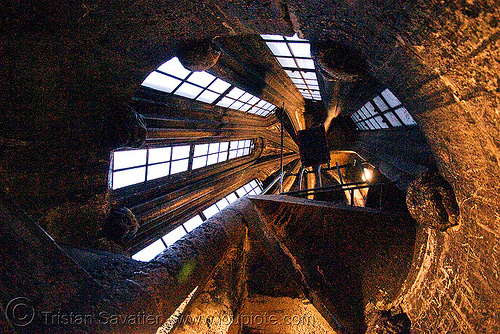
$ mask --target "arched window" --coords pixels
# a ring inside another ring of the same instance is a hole
[[[299,90],[305,99],[321,100],[321,96],[314,63],[311,57],[310,46],[308,40],[299,38],[296,33],[293,37],[289,37],[278,35],[260,35],[278,61]]]
[[[250,155],[254,147],[254,140],[245,140],[227,141],[202,144],[192,144],[161,147],[156,147],[140,149],[124,149],[113,152],[111,167],[110,186],[113,190],[167,176],[196,169],[237,158]]]
[[[205,71],[199,72],[190,71],[183,67],[176,56],[159,67],[146,78],[142,84],[142,86],[207,103],[265,117],[274,113],[276,106],[245,91]]]
[[[257,195],[261,193],[263,189],[259,180],[255,179],[248,183],[218,201],[202,211],[159,239],[155,241],[132,256],[133,259],[148,262],[168,247],[172,245],[178,240],[205,222],[204,221],[211,217],[239,198],[249,195]]]

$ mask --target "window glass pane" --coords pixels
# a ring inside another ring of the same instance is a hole
[[[113,168],[114,170],[131,167],[138,166],[146,164],[146,156],[147,152],[144,148],[140,150],[117,151],[113,153]]]
[[[317,77],[315,72],[301,72],[302,76],[306,79],[312,79],[317,81]]]
[[[291,57],[292,55],[289,50],[285,42],[266,42],[266,43],[272,52],[275,56],[287,56]]]
[[[183,224],[187,231],[190,232],[202,224],[203,224],[203,221],[199,215],[196,215],[187,221]]]
[[[237,99],[242,96],[245,92],[242,90],[238,88],[234,87],[226,96],[232,98]]]
[[[227,151],[229,146],[229,143],[227,142],[221,142],[220,145],[220,151]]]
[[[225,198],[227,199],[229,203],[232,203],[237,200],[237,197],[235,193],[232,193]]]
[[[148,165],[147,178],[148,181],[154,179],[162,177],[169,175],[169,167],[170,163],[168,162],[166,163],[159,164],[155,165],[149,166]]]
[[[257,97],[252,97],[247,103],[251,105],[253,105],[259,101],[260,99]]]
[[[249,184],[247,184],[243,186],[244,189],[246,193],[250,192],[252,190],[252,186]]]
[[[225,198],[221,200],[216,203],[217,206],[219,210],[221,210],[228,206],[229,204]]]
[[[140,167],[132,169],[114,172],[112,177],[113,183],[112,189],[116,189],[121,188],[130,185],[143,182],[145,181],[145,175],[146,171],[145,167]]]
[[[388,110],[388,107],[379,96],[376,96],[373,100],[377,106],[378,106],[381,111],[385,111]]]
[[[289,43],[289,46],[292,51],[294,57],[302,57],[311,58],[310,49],[310,44],[308,43]]]
[[[262,107],[267,104],[267,102],[263,100],[261,100],[257,105],[258,107]]]
[[[173,161],[171,164],[171,174],[173,174],[185,171],[188,169],[188,159],[184,159],[184,160]]]
[[[236,152],[237,154],[237,150],[233,150],[229,152],[229,159],[232,159],[237,157]]]
[[[176,77],[180,79],[183,79],[187,77],[191,72],[183,67],[183,66],[180,62],[176,56],[165,63],[161,65],[158,69],[159,70],[165,73],[167,73]]]
[[[394,114],[392,112],[388,112],[383,115],[388,119],[392,126],[396,127],[401,126],[401,124]]]
[[[219,211],[216,205],[214,204],[203,211],[203,215],[208,219],[210,218],[218,212],[220,212]]]
[[[360,110],[357,111],[357,112],[361,119],[366,119],[367,117],[364,112],[360,109]]]
[[[209,148],[208,153],[215,153],[219,151],[219,143],[211,143],[210,145],[209,143]]]
[[[244,95],[239,98],[239,100],[243,102],[247,102],[251,99],[255,97],[249,93],[245,93]]]
[[[376,116],[375,119],[377,121],[381,128],[388,128],[388,126],[384,121],[381,116]]]
[[[199,87],[186,82],[185,81],[174,93],[174,94],[189,98],[194,98],[200,94],[203,90],[203,89]]]
[[[287,41],[307,41],[306,39],[302,39],[298,37],[297,33],[296,33],[291,37],[285,37]]]
[[[157,72],[153,72],[143,81],[142,86],[143,86],[169,93],[171,93],[181,82],[180,80],[161,74]]]
[[[261,110],[259,107],[254,106],[254,107],[251,108],[248,112],[253,114],[257,114],[257,112]]]
[[[170,159],[171,148],[170,147],[167,147],[163,148],[153,148],[149,149],[148,164],[160,162],[169,161]]]
[[[268,35],[264,34],[260,36],[265,40],[282,40],[284,39],[283,36],[279,35]]]
[[[242,187],[237,190],[236,191],[236,192],[239,197],[240,198],[246,195],[246,191],[245,191],[244,187]]]
[[[235,100],[225,97],[221,99],[217,104],[217,106],[225,107],[229,107],[234,101]]]
[[[203,87],[206,87],[216,79],[216,77],[204,71],[202,72],[196,72],[196,71],[192,73],[192,74],[188,79],[189,82],[194,83]]]
[[[313,60],[311,59],[296,59],[297,63],[299,67],[299,68],[304,69],[315,69]]]
[[[156,256],[166,249],[162,241],[158,240],[153,243],[132,256],[133,259],[135,260],[147,262],[151,260]]]
[[[374,130],[375,128],[370,121],[366,121],[365,124],[370,128],[368,129]]]
[[[396,113],[400,118],[403,122],[404,124],[409,126],[412,125],[416,125],[416,123],[412,117],[404,107],[402,107],[395,110]]]
[[[385,89],[381,94],[387,102],[389,105],[389,106],[394,108],[395,107],[400,105],[401,103],[389,89]]]
[[[162,237],[166,244],[169,246],[173,245],[173,244],[187,234],[182,226],[179,226],[167,234]]]
[[[290,58],[286,58],[278,57],[276,59],[278,60],[282,67],[291,68],[295,68],[297,67],[294,60]]]
[[[172,160],[175,160],[189,157],[190,150],[190,146],[189,145],[185,145],[183,146],[176,146],[172,148]]]
[[[211,165],[217,163],[218,154],[212,154],[208,156],[207,161],[207,165]]]
[[[365,110],[367,111],[367,115],[372,116],[377,114],[377,113],[374,106],[373,107],[372,103],[369,102],[365,104],[364,109]]]
[[[213,103],[220,95],[220,94],[205,90],[196,100],[208,103]]]
[[[291,79],[292,78],[302,78],[302,77],[299,71],[285,70],[285,71]]]
[[[237,109],[243,106],[243,103],[238,101],[234,102],[230,107],[232,109]]]
[[[231,85],[228,83],[220,79],[218,79],[207,88],[209,89],[216,92],[221,94],[225,92]]]
[[[239,110],[244,112],[250,109],[252,107],[248,104],[245,104],[242,106],[237,110]]]
[[[371,117],[372,115],[365,107],[361,107],[363,108],[359,110],[359,112],[363,117],[363,119],[366,119]]]
[[[218,154],[218,161],[221,162],[226,161],[228,156],[228,155],[227,151],[223,152],[222,152]]]
[[[380,129],[381,127],[376,121],[373,117],[372,119],[367,120],[372,123],[371,124],[374,126],[374,129]]]
[[[195,169],[199,168],[204,167],[206,166],[207,158],[207,156],[203,156],[199,157],[193,158],[193,163],[192,168]]]
[[[198,156],[207,154],[208,152],[208,150],[209,144],[197,144],[196,146],[195,144],[194,155],[194,156]]]

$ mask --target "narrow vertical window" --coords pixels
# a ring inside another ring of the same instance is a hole
[[[321,100],[321,95],[315,70],[315,66],[311,56],[309,40],[301,39],[296,34],[292,37],[288,37],[279,35],[261,35],[267,46],[301,93],[305,99]]]

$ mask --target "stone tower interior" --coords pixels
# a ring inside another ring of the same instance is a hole
[[[11,333],[500,333],[500,78],[500,8],[494,0],[421,1],[335,0],[65,1],[6,1],[2,1],[1,27],[0,210],[1,271],[0,332]],[[304,169],[304,154],[313,152],[325,141],[329,163]],[[300,138],[310,129],[326,130],[306,145]]]

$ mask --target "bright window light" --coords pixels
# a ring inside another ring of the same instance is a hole
[[[213,91],[221,94],[225,92],[231,85],[228,83],[220,79],[218,79],[213,83],[208,87],[208,88]]]
[[[162,148],[153,148],[149,149],[149,153],[148,160],[149,163],[155,163],[169,161],[171,152],[171,147],[166,147]]]
[[[204,210],[203,211],[203,215],[208,219],[215,215],[219,211],[216,205],[215,204],[211,206]]]
[[[202,224],[203,224],[203,220],[202,219],[198,214],[187,221],[183,224],[187,231],[190,232]]]
[[[171,174],[174,174],[186,171],[188,170],[188,159],[181,159],[183,160],[172,161],[171,164]]]
[[[186,145],[182,146],[177,146],[173,147],[172,152],[172,160],[175,160],[184,158],[188,158],[190,153],[190,145]]]
[[[409,126],[412,125],[416,125],[416,123],[409,113],[408,112],[404,107],[402,107],[395,110],[396,114],[397,114],[404,124]]]
[[[385,89],[385,90],[381,92],[381,94],[389,105],[389,106],[393,108],[398,106],[402,104],[401,103],[396,97],[389,89]]]
[[[260,35],[270,50],[300,91],[304,98],[308,99],[321,100],[321,95],[315,71],[315,66],[311,56],[310,45],[308,41],[300,38],[296,34],[292,37],[286,37],[275,35]]]
[[[350,116],[360,130],[376,130],[397,127],[417,125],[416,123],[406,109],[396,97],[389,89],[385,89],[362,107]]]
[[[251,94],[224,81],[205,71],[197,72],[190,71],[183,67],[178,58],[174,57],[162,65],[145,79],[142,85],[149,88],[165,92],[206,103],[215,104],[218,106],[251,113],[265,117],[273,113],[276,107],[272,106],[267,112],[263,112],[258,108],[253,111],[253,107],[261,100]],[[286,47],[286,43],[282,44]]]
[[[277,57],[278,62],[280,63],[282,67],[293,68],[297,68],[298,66],[293,59],[289,58]]]
[[[159,67],[158,70],[164,73],[169,74],[177,78],[181,79],[185,79],[191,72],[191,71],[186,69],[180,62],[177,57],[174,57]]]
[[[135,260],[147,262],[151,260],[159,254],[164,250],[166,249],[166,248],[161,240],[158,240],[153,243],[135,254],[131,256]]]
[[[189,83],[185,82],[176,90],[175,94],[178,95],[189,98],[193,99],[199,95],[203,90],[203,88],[194,85]]]
[[[380,96],[376,96],[373,100],[377,106],[378,106],[381,111],[385,111],[388,110],[389,107],[383,102]]]
[[[216,77],[208,73],[203,71],[204,72],[193,72],[191,76],[189,77],[188,81],[192,83],[194,83],[200,86],[205,88],[213,82],[216,78]]]
[[[135,168],[121,171],[113,172],[113,180],[112,189],[116,189],[135,184],[140,183],[145,181],[145,177],[146,167]]]
[[[266,42],[266,43],[271,50],[274,55],[277,56],[286,56],[291,57],[292,55],[290,51],[290,50],[285,42]]]
[[[147,181],[170,175],[169,174],[169,170],[170,164],[168,161],[167,163],[157,164],[148,167],[147,176]]]
[[[212,103],[221,95],[207,90],[205,91],[197,97],[197,100],[203,102],[211,104]]]
[[[113,167],[115,170],[120,169],[131,167],[144,165],[146,164],[147,150],[143,149],[138,150],[134,150],[118,151],[114,153]]]
[[[307,43],[289,43],[289,45],[294,57],[300,57],[311,58],[310,47],[311,46]]]
[[[167,246],[169,246],[173,245],[173,244],[184,236],[186,235],[186,233],[183,227],[181,225],[173,230],[162,237],[163,240]]]
[[[284,40],[284,37],[280,35],[264,35],[266,34],[260,36],[265,40]]]
[[[207,144],[195,144],[192,170],[225,161],[229,159],[251,154],[254,144],[252,140],[245,140],[241,141],[222,142]],[[238,155],[238,145],[240,145],[245,151]]]
[[[172,77],[166,76],[158,72],[153,72],[147,76],[142,85],[150,88],[168,93],[170,93],[174,91],[182,81]]]

